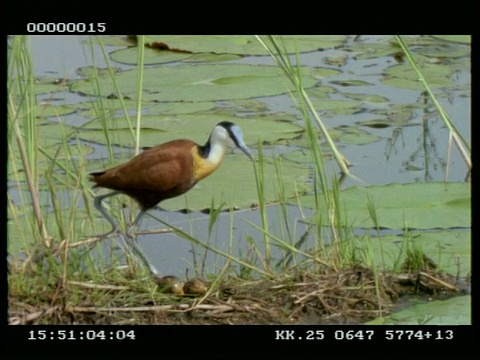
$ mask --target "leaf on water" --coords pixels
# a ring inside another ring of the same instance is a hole
[[[378,95],[374,94],[368,94],[348,93],[342,93],[343,96],[350,99],[364,101],[362,102],[379,103],[385,103],[389,102],[389,99],[383,96]]]
[[[173,36],[156,35],[152,36],[146,36],[145,40],[147,44],[153,42],[162,42],[168,45],[168,47],[196,53],[236,54],[243,55],[267,55],[266,50],[254,36],[194,36]],[[343,44],[347,38],[345,35],[325,35],[323,36],[286,36],[278,37],[278,39],[283,41],[288,52],[293,53],[298,49],[298,52],[308,52],[316,50],[337,47]]]
[[[392,269],[396,266],[396,271],[406,259],[407,246],[419,249],[435,263],[438,269],[452,275],[463,277],[467,276],[471,271],[471,230],[461,229],[458,230],[441,230],[424,232],[416,231],[409,232],[408,235],[399,236],[389,235],[372,238],[367,245],[364,241],[363,244],[365,248],[370,247],[375,258],[375,263],[380,266],[387,269]]]
[[[354,79],[348,79],[346,80],[339,80],[331,81],[331,83],[337,85],[345,87],[352,86],[372,86],[373,84],[362,80]]]
[[[219,169],[207,178],[200,182],[184,196],[164,201],[161,205],[164,209],[173,210],[184,209],[188,203],[188,209],[199,210],[209,207],[212,201],[211,198],[217,204],[224,202],[227,208],[232,208],[235,206],[241,208],[248,208],[254,203],[259,204],[254,174],[253,163],[243,154],[229,154],[225,159]],[[278,196],[275,191],[276,185],[280,181],[285,184],[285,197],[292,197],[297,196],[296,190],[302,192],[309,188],[305,184],[310,172],[309,168],[300,166],[290,163],[283,163],[283,177],[279,179],[276,172],[275,165],[269,161],[265,161],[264,166],[264,170],[265,192],[264,197],[267,204],[273,202],[278,201]]]
[[[144,64],[147,65],[161,64],[166,63],[184,60],[192,56],[192,54],[186,53],[182,53],[167,51],[160,51],[157,49],[145,48],[144,55]],[[137,47],[131,47],[122,49],[111,52],[110,55],[113,60],[123,64],[136,65],[138,58],[138,51]]]
[[[242,59],[242,55],[228,54],[203,53],[197,53],[199,54],[194,54],[191,56],[183,60],[183,62],[188,63],[211,63],[215,62],[216,63],[237,60]]]
[[[410,64],[406,63],[388,68],[385,72],[386,75],[380,79],[381,82],[387,85],[414,90],[425,90],[425,88],[421,81],[419,81],[418,76]],[[452,80],[450,77],[453,72],[452,67],[448,65],[425,63],[420,64],[420,71],[431,88],[434,89],[441,88],[452,84]]]
[[[41,78],[35,80],[34,85],[34,90],[35,94],[41,94],[55,92],[62,93],[60,92],[68,91],[70,84],[72,80],[61,78]]]
[[[452,182],[448,183],[435,182],[431,183],[391,184],[382,186],[352,187],[340,192],[341,213],[345,210],[350,226],[369,228],[376,226],[370,217],[367,205],[368,196],[372,198],[376,209],[378,220],[378,226],[394,229],[402,229],[406,227],[417,229],[463,227],[471,227],[471,219],[470,186],[466,183]],[[301,199],[302,206],[315,208],[315,200],[313,196],[306,196]],[[327,209],[320,209],[321,212]]]
[[[79,109],[78,105],[59,105],[51,104],[46,102],[42,102],[41,104],[36,105],[35,109],[37,117],[42,118],[54,117],[58,117],[68,115],[74,113]]]
[[[431,35],[432,38],[434,38],[445,41],[458,43],[465,44],[471,44],[471,35]]]
[[[280,69],[272,66],[256,66],[236,64],[204,64],[195,66],[189,65],[170,67],[155,67],[144,69],[144,101],[209,101],[251,98],[261,96],[272,96],[295,90],[284,78]],[[137,69],[117,73],[116,78],[124,98],[136,99],[137,87]],[[338,73],[338,71],[324,68],[311,68],[301,67],[302,83],[305,88],[312,87],[321,79]],[[90,80],[77,80],[72,85],[71,90],[90,95],[95,95]],[[115,93],[115,88],[109,76],[101,76],[98,81],[101,93],[106,95]]]
[[[361,101],[351,100],[331,100],[327,99],[325,100],[321,99],[323,100],[316,100],[312,102],[314,106],[317,111],[331,110],[346,109],[353,108],[357,108],[361,107],[362,103]]]
[[[342,126],[328,131],[334,141],[337,141],[345,144],[349,144],[360,145],[369,144],[379,140],[379,137],[357,127],[351,126]]]
[[[281,157],[289,161],[296,162],[294,163],[301,164],[313,164],[315,163],[311,151],[308,149],[303,149],[299,150],[291,151],[281,155]],[[326,146],[325,145],[323,150],[322,148],[322,153],[325,159],[326,158],[333,158],[333,156],[329,150],[330,149]]]
[[[254,118],[238,117],[225,113],[217,113],[206,112],[194,114],[185,114],[177,116],[142,116],[142,128],[141,132],[142,146],[154,146],[170,140],[184,138],[191,139],[201,144],[206,141],[215,124],[222,121],[231,121],[242,127],[246,144],[256,146],[259,141],[273,143],[281,139],[290,139],[297,136],[303,129],[299,126],[285,120],[285,116],[276,114],[260,116]],[[115,144],[120,144],[127,146],[133,141],[127,120],[123,118],[111,119],[108,128],[112,136]],[[103,143],[105,140],[103,131],[99,122],[89,122],[79,132],[79,137],[85,140]]]
[[[376,325],[380,324],[385,325],[471,325],[471,295],[454,297],[447,300],[436,300],[425,303],[416,304],[404,310],[393,313],[391,316],[385,318],[377,319],[367,323],[367,325]],[[434,331],[432,337],[438,336]]]

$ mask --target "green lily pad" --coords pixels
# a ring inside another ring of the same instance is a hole
[[[471,51],[469,46],[452,44],[439,44],[434,46],[423,47],[417,50],[416,52],[427,57],[440,58],[444,59],[445,58],[453,58],[470,57]]]
[[[377,39],[373,39],[368,42],[355,42],[351,43],[349,49],[354,52],[358,52],[358,54],[354,56],[355,59],[360,60],[376,58],[383,58],[393,54],[399,51],[399,48],[394,42],[383,39],[379,40],[382,42],[377,42]]]
[[[312,102],[314,106],[317,111],[334,110],[339,110],[353,108],[357,108],[361,107],[362,103],[361,101],[349,100],[316,100]]]
[[[346,64],[347,60],[348,59],[346,54],[343,54],[336,57],[325,57],[324,60],[325,63],[332,66],[343,66]]]
[[[146,36],[145,41],[147,43],[160,42],[166,44],[170,49],[174,49],[196,53],[236,54],[247,55],[267,55],[266,50],[254,36],[191,36],[180,36],[176,35],[172,36],[156,35],[152,36]],[[343,35],[327,35],[323,36],[289,36],[275,37],[279,42],[283,41],[288,52],[293,53],[298,49],[298,52],[309,52],[314,50],[331,48],[340,46],[346,41],[347,37]]]
[[[471,42],[471,35],[431,35],[431,37],[441,40],[451,42],[466,44],[470,44]]]
[[[289,161],[291,161],[298,164],[314,164],[314,161],[313,156],[310,150],[308,149],[300,149],[302,150],[297,150],[286,153],[281,155],[281,157]],[[322,149],[322,153],[325,158],[332,158],[333,156],[327,147],[325,145],[325,149]]]
[[[229,61],[238,60],[242,58],[242,56],[241,55],[231,54],[226,54],[206,53],[197,53],[183,60],[183,62],[188,63],[209,63],[216,62],[216,63]]]
[[[188,58],[193,55],[189,53],[184,53],[167,51],[163,51],[156,49],[149,48],[145,48],[144,55],[144,64],[147,65],[167,63],[171,62],[180,61]],[[123,49],[114,51],[109,54],[115,62],[116,61],[120,63],[133,65],[137,64],[138,54],[138,47],[131,47]]]
[[[379,318],[365,324],[368,325],[471,325],[471,295],[459,296],[446,300],[437,300],[426,303],[417,304],[406,309],[392,314],[391,316],[383,318]],[[445,331],[441,331],[442,338],[447,337]],[[437,332],[433,331],[433,338],[438,336]]]
[[[214,109],[216,106],[215,102],[208,101],[204,102],[147,102],[143,101],[141,109],[143,116],[148,116],[153,114],[168,115],[179,115],[191,113],[195,113]],[[107,112],[107,116],[113,119],[123,115],[123,111],[121,107],[119,99],[108,99],[103,100],[104,108]],[[85,109],[82,115],[88,118],[94,119],[98,119],[98,114],[91,104],[92,103],[79,103],[78,108]],[[130,120],[134,121],[136,117],[131,114],[136,114],[137,106],[137,101],[125,99],[124,103],[130,116]]]
[[[339,80],[333,81],[330,83],[337,85],[345,87],[352,86],[372,86],[373,84],[362,80],[356,79],[348,79],[346,80]]]
[[[340,142],[346,144],[362,145],[371,143],[379,140],[379,137],[368,132],[353,126],[345,126],[329,130],[329,133],[335,142]]]
[[[362,126],[379,129],[384,128],[386,128],[394,126],[396,127],[401,126],[418,126],[418,124],[414,124],[410,123],[407,121],[394,121],[387,119],[373,119],[369,120],[363,121],[356,123]]]
[[[58,117],[74,113],[80,108],[74,105],[54,105],[47,103],[42,103],[37,105],[36,105],[35,109],[37,117],[41,118],[54,117]]]
[[[397,87],[414,90],[425,90],[424,85],[419,81],[416,73],[413,69],[411,65],[407,63],[391,67],[385,71],[386,76],[379,80],[384,84]],[[452,84],[452,80],[450,77],[452,74],[452,67],[447,65],[424,63],[420,65],[420,70],[431,88],[434,89],[441,88]]]
[[[134,41],[127,36],[109,35],[104,35],[100,36],[97,36],[93,39],[101,43],[105,46],[131,46],[135,45],[135,41]],[[88,41],[87,39],[86,42]]]
[[[322,117],[328,117],[343,116],[352,114],[356,113],[360,111],[363,105],[363,101],[349,100],[338,100],[323,99],[319,100],[315,100],[311,101],[313,105],[317,112],[322,112]]]
[[[230,208],[234,207],[247,208],[254,204],[259,203],[255,180],[253,164],[244,154],[236,154],[227,156],[219,169],[207,178],[198,183],[193,189],[183,196],[162,202],[161,206],[170,210],[174,210],[186,208],[199,210],[209,207],[213,198],[216,205],[224,202],[226,207]],[[273,163],[265,160],[264,167],[265,185],[266,183],[264,197],[267,204],[278,200],[276,189],[280,181],[285,185],[285,197],[294,197],[302,193],[307,189],[306,180],[310,173],[309,168],[291,164],[283,164],[284,171],[281,178],[278,177]]]
[[[355,100],[359,100],[364,102],[377,103],[386,103],[390,100],[386,98],[386,97],[374,94],[368,94],[348,93],[343,93],[342,95],[347,98]]]
[[[438,270],[445,272],[452,275],[464,278],[471,273],[471,230],[459,229],[457,230],[443,230],[423,232],[417,231],[412,231],[407,234],[398,236],[390,235],[370,238],[367,242],[361,239],[356,242],[356,247],[365,249],[371,248],[374,258],[375,264],[383,269],[386,269],[398,271],[401,266],[405,261],[408,249],[419,249],[427,256],[436,263]],[[375,233],[372,229],[371,236]]]
[[[352,144],[359,145],[368,144],[379,140],[379,137],[357,127],[351,126],[342,126],[333,129],[329,129],[328,132],[333,141],[339,146],[342,144]],[[293,139],[291,142],[292,145],[302,147],[307,149],[302,151],[309,153],[310,141],[307,135],[301,135],[303,136]],[[322,135],[318,132],[319,139],[323,142],[324,139]],[[329,147],[325,146],[324,152],[329,153]]]
[[[451,183],[427,183],[393,184],[381,186],[359,187],[352,187],[340,192],[341,213],[346,212],[349,225],[368,228],[375,226],[369,214],[367,207],[368,198],[371,197],[377,214],[378,226],[395,229],[412,228],[416,229],[462,227],[471,227],[470,184],[453,182]],[[302,206],[315,208],[315,200],[313,196],[306,196],[301,199]],[[325,208],[319,211],[326,212]],[[326,213],[322,216],[326,218]]]
[[[279,118],[276,114],[251,118],[237,117],[222,113],[200,113],[196,114],[185,114],[177,116],[142,116],[141,146],[154,146],[173,139],[182,138],[189,138],[201,144],[205,143],[215,124],[222,121],[231,121],[242,127],[246,144],[256,145],[259,141],[273,143],[281,139],[289,139],[298,136],[298,132],[303,130],[300,126],[284,121],[284,117]],[[125,145],[132,143],[132,136],[125,118],[112,119],[109,128],[113,143]],[[105,142],[104,133],[99,122],[89,122],[79,132],[79,138],[100,143]]]
[[[317,87],[307,89],[306,91],[308,95],[310,98],[319,99],[325,99],[332,94],[337,92],[338,90],[331,86],[315,86]]]
[[[375,115],[385,117],[387,121],[397,125],[403,125],[407,124],[409,120],[413,119],[414,108],[418,107],[420,106],[413,106],[409,104],[408,105],[400,104],[394,104],[388,107],[371,109],[369,112]]]
[[[67,91],[70,85],[71,80],[66,79],[52,78],[41,78],[35,80],[34,87],[35,94],[41,94],[55,92],[60,92]]]
[[[234,64],[227,65],[213,64],[205,65],[190,65],[170,67],[155,67],[144,69],[144,93],[143,97],[145,101],[206,101],[251,98],[261,96],[270,96],[285,93],[288,89],[294,91],[293,87],[282,76],[281,70],[276,67],[266,66],[257,66]],[[116,75],[116,79],[124,97],[131,99],[136,99],[137,87],[137,69],[122,72]],[[301,68],[303,86],[307,88],[313,86],[322,78],[339,72],[335,70],[320,68],[305,68]],[[72,83],[71,90],[90,95],[96,95],[90,80],[79,80]],[[116,93],[113,83],[109,76],[103,76],[98,79],[100,92],[106,96]]]

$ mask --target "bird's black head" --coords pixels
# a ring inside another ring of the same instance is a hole
[[[222,121],[216,125],[210,137],[211,142],[216,138],[221,137],[219,128],[225,129],[227,133],[229,138],[232,140],[236,147],[243,151],[251,160],[254,160],[253,156],[245,144],[243,138],[243,133],[240,127],[232,122],[226,121]]]

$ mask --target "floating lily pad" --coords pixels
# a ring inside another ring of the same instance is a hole
[[[367,206],[368,198],[371,197],[377,214],[378,226],[395,229],[402,229],[406,227],[417,229],[461,227],[471,227],[470,184],[453,182],[451,183],[427,183],[393,184],[381,186],[359,187],[352,187],[340,192],[340,203],[342,207],[341,212],[345,211],[350,225],[369,228],[375,226],[369,214]],[[315,208],[315,200],[313,196],[306,196],[301,199],[302,206]]]
[[[368,94],[348,93],[343,93],[342,95],[347,98],[355,100],[359,100],[364,102],[377,103],[386,103],[390,100],[386,98],[386,97],[374,94]]]
[[[446,300],[437,300],[426,303],[417,304],[406,309],[392,314],[392,315],[384,318],[380,318],[367,323],[367,325],[471,325],[471,309],[472,305],[471,295],[466,296],[459,296]],[[444,331],[440,332],[441,339],[446,339],[448,334]],[[434,339],[439,336],[434,330],[431,337]]]
[[[74,113],[80,108],[75,105],[55,105],[47,103],[42,103],[37,105],[35,109],[37,117],[42,118],[54,117],[58,117]]]
[[[338,145],[345,144],[349,144],[362,145],[371,143],[379,140],[379,137],[357,127],[351,126],[343,126],[332,129],[329,129],[328,132],[334,142]],[[300,146],[306,149],[301,151],[309,151],[310,143],[309,137],[305,135],[292,140],[291,144],[295,146]],[[318,135],[321,142],[324,140],[322,135],[318,131]],[[325,151],[329,151],[327,146],[325,146]]]
[[[364,121],[356,123],[360,125],[372,128],[380,129],[383,128],[387,128],[395,125],[394,123],[385,119],[373,119],[371,120]]]
[[[399,50],[399,47],[393,42],[385,39],[375,38],[366,42],[353,42],[350,46],[351,51],[359,53],[353,57],[358,60],[377,58],[381,58],[386,57],[393,54]]]
[[[100,36],[96,36],[94,39],[99,42],[100,42],[105,46],[133,46],[137,43],[136,42],[127,36],[109,35],[104,35]]]
[[[35,80],[34,87],[35,94],[41,94],[45,93],[58,92],[67,91],[70,85],[71,80],[67,79],[55,78],[41,78]]]
[[[471,53],[470,46],[451,44],[439,44],[434,46],[423,47],[417,50],[416,53],[423,55],[427,57],[440,58],[459,58],[468,56],[469,57]]]
[[[435,263],[438,269],[444,272],[461,277],[465,277],[471,273],[471,231],[466,229],[460,229],[456,230],[444,230],[423,232],[415,231],[411,231],[407,235],[399,236],[390,235],[372,238],[367,242],[360,239],[356,246],[362,246],[365,248],[371,248],[376,264],[382,268],[398,270],[404,262],[406,258],[408,248],[413,249],[419,249]]]
[[[144,70],[144,93],[143,97],[145,101],[205,101],[250,98],[261,96],[270,96],[285,93],[287,89],[294,90],[283,77],[280,68],[268,66],[257,66],[234,64],[227,65],[212,64],[208,65],[189,65],[170,67],[165,66],[148,68]],[[116,75],[116,79],[124,97],[131,99],[136,99],[137,87],[137,69],[123,72]],[[301,68],[303,86],[307,88],[313,86],[322,78],[336,74],[336,70],[320,68]],[[72,84],[71,90],[90,95],[95,95],[90,80],[78,80]],[[103,76],[98,79],[100,92],[106,96],[116,93],[113,83],[109,76]]]
[[[174,49],[196,53],[211,53],[222,54],[226,53],[230,54],[253,55],[267,55],[266,51],[255,36],[182,36],[174,35],[176,36],[153,35],[155,36],[146,36],[146,43],[160,42],[166,44],[170,49]],[[298,52],[307,52],[322,49],[337,47],[341,45],[346,41],[347,37],[343,35],[326,35],[322,36],[288,36],[276,37],[280,43],[283,41],[288,52],[294,53],[298,48]]]
[[[347,80],[339,80],[333,81],[330,83],[337,85],[345,87],[352,86],[370,86],[374,84],[362,80],[356,79],[349,79]]]
[[[141,109],[143,116],[146,116],[154,114],[167,115],[179,115],[191,113],[195,113],[214,109],[216,106],[215,102],[149,102],[143,101]],[[120,117],[124,114],[119,99],[107,99],[102,103],[104,104],[103,109],[107,111],[107,117],[111,119]],[[88,109],[84,111],[83,116],[93,119],[98,119],[98,112],[92,107],[91,103],[79,103],[77,107]],[[131,118],[131,121],[134,121],[136,117],[135,115],[137,110],[137,101],[125,99],[124,103]]]
[[[227,155],[219,170],[200,182],[184,196],[172,199],[162,202],[161,206],[166,209],[173,210],[186,208],[198,210],[210,207],[212,199],[218,204],[224,202],[227,207],[232,207],[247,208],[254,204],[259,203],[255,180],[253,164],[244,154]],[[298,196],[297,192],[302,193],[307,189],[306,180],[310,173],[309,168],[291,164],[283,164],[284,170],[280,179],[277,175],[275,167],[270,161],[265,161],[264,166],[265,185],[266,183],[264,198],[267,203],[278,201],[278,197],[276,191],[278,182],[284,183],[286,197],[291,197]]]
[[[215,124],[222,121],[232,121],[243,129],[246,144],[255,145],[260,141],[273,143],[281,139],[289,139],[295,137],[302,128],[287,121],[275,121],[279,119],[275,114],[252,118],[243,118],[212,113],[201,113],[197,114],[186,114],[178,116],[146,116],[142,118],[142,125],[141,138],[142,146],[154,146],[167,141],[179,138],[189,138],[203,145]],[[125,118],[113,119],[109,127],[111,136],[114,144],[128,145],[132,143],[132,136]],[[103,130],[98,122],[89,122],[79,133],[80,138],[95,142],[105,142]]]
[[[281,155],[281,157],[285,159],[293,162],[299,164],[314,164],[314,161],[312,153],[309,149],[300,149],[302,150],[297,150],[286,153]],[[333,157],[327,147],[324,148],[326,149],[322,149],[322,153],[325,158],[331,158]]]
[[[312,103],[317,112],[322,112],[322,116],[327,117],[343,116],[353,114],[360,111],[364,102],[353,100],[338,100],[322,99],[320,100],[312,100]]]
[[[77,75],[84,77],[108,76],[112,72],[115,74],[121,72],[121,69],[117,67],[105,68],[100,68],[93,66],[84,66],[86,67],[81,67],[76,70]]]
[[[340,142],[345,144],[349,144],[362,145],[372,143],[380,139],[379,137],[368,132],[353,126],[344,126],[330,130],[329,129],[329,133],[335,142]]]
[[[241,55],[231,54],[226,54],[204,53],[197,53],[199,54],[194,54],[191,56],[183,60],[183,62],[188,63],[202,63],[223,62],[237,60],[241,59],[242,57]]]
[[[348,59],[346,54],[343,54],[336,57],[325,57],[324,60],[325,63],[332,66],[343,66],[346,64],[347,60]]]
[[[189,53],[185,53],[166,51],[161,51],[157,49],[145,48],[144,55],[144,64],[148,65],[166,63],[184,60],[192,56],[193,55]],[[138,56],[138,49],[136,46],[127,48],[111,52],[110,55],[114,61],[125,64],[133,65],[137,64]]]
[[[470,44],[471,42],[471,35],[431,35],[431,37],[441,40],[451,42],[466,44]]]
[[[394,105],[382,108],[378,108],[372,109],[369,112],[375,115],[381,116],[392,123],[398,125],[407,124],[413,117],[414,112],[413,109],[415,108],[410,105],[406,105],[400,104],[401,105],[394,104]]]
[[[391,67],[386,70],[386,76],[381,79],[381,82],[387,85],[415,90],[425,90],[424,85],[418,80],[418,76],[410,64],[403,64]],[[431,88],[435,89],[451,85],[452,81],[450,77],[452,74],[452,70],[451,66],[438,64],[431,64],[425,63],[420,66],[420,70]]]
[[[338,90],[331,86],[315,86],[317,87],[307,89],[306,91],[309,97],[319,99],[323,99],[328,98],[329,95],[337,92]]]

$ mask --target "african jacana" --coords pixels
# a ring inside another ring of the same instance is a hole
[[[164,200],[182,195],[192,188],[196,183],[209,175],[219,167],[223,160],[228,148],[236,146],[241,150],[253,161],[253,157],[243,140],[243,136],[240,127],[231,122],[224,121],[217,124],[213,129],[207,142],[203,145],[199,145],[192,141],[183,139],[171,141],[146,150],[125,163],[104,171],[91,173],[90,180],[96,183],[94,187],[104,187],[114,191],[94,198],[94,205],[114,228],[107,235],[118,231],[119,227],[115,220],[108,214],[101,204],[104,199],[119,194],[125,194],[133,198],[140,205],[140,211],[133,223],[132,227],[138,224],[145,212]],[[128,242],[140,256],[144,257],[133,243]]]

